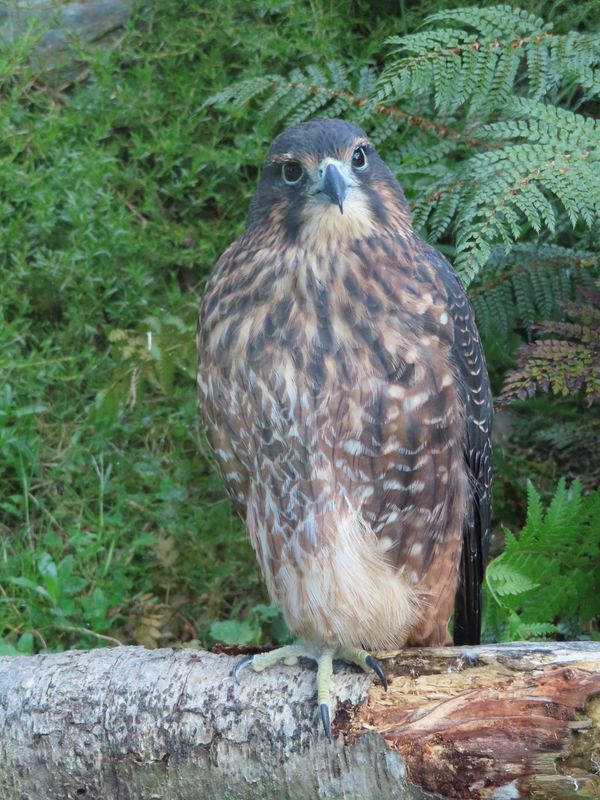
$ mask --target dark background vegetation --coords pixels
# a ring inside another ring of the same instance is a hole
[[[76,77],[48,80],[38,60],[30,58],[31,39],[5,47],[0,55],[0,584],[0,653],[23,653],[98,645],[112,640],[154,646],[181,643],[209,645],[217,641],[265,644],[286,639],[281,617],[268,604],[252,550],[214,472],[199,429],[194,381],[196,309],[208,271],[231,240],[241,232],[266,147],[286,122],[262,111],[260,102],[206,105],[207,99],[236,82],[272,73],[285,75],[337,60],[358,73],[363,66],[380,74],[391,59],[386,37],[418,32],[429,14],[465,4],[436,0],[415,3],[269,0],[185,2],[158,0],[138,7],[116,48],[78,54],[86,69]],[[503,549],[506,526],[517,535],[527,517],[527,481],[531,479],[528,528],[533,555],[525,568],[517,561],[497,562],[486,636],[596,636],[594,596],[584,608],[568,597],[571,567],[579,569],[579,586],[597,586],[597,552],[589,544],[600,526],[597,408],[577,392],[560,398],[548,393],[501,407],[497,426],[494,549]],[[483,332],[496,395],[538,320],[565,317],[560,297],[552,298],[525,323],[519,310]],[[537,610],[526,620],[527,597],[538,596],[540,563],[549,561],[543,545],[551,537],[588,542],[579,562],[556,564],[543,582],[565,594],[562,614]],[[526,2],[520,7],[553,23],[557,33],[599,31],[598,3]],[[427,170],[403,170],[397,151],[410,152],[415,132],[408,123],[381,145],[416,208],[427,189]],[[597,270],[598,221],[562,228],[549,241],[589,253],[582,268],[590,287]],[[593,118],[598,104],[575,93],[555,101]],[[437,237],[439,247],[452,258],[457,238],[450,228]],[[474,301],[496,286],[490,277],[471,288]],[[583,301],[575,280],[565,288],[566,299]],[[461,155],[450,152],[436,161],[453,169]],[[444,112],[424,106],[423,114],[445,124]]]

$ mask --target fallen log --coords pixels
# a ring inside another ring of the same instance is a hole
[[[248,800],[324,798],[377,798],[471,798],[484,800],[600,798],[600,643],[518,643],[470,648],[410,649],[383,660],[390,686],[387,694],[370,676],[340,664],[333,678],[333,704],[337,708],[332,745],[324,738],[315,703],[315,673],[309,661],[294,667],[278,666],[258,675],[247,669],[238,687],[231,676],[234,657],[187,650],[149,650],[128,647],[0,659],[0,797],[4,800]]]

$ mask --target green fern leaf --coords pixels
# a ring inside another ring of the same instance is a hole
[[[493,594],[500,597],[515,596],[528,592],[536,588],[540,585],[526,575],[513,568],[508,561],[499,556],[490,565],[486,574],[486,580]]]
[[[600,610],[600,572],[597,555],[600,544],[600,489],[587,498],[582,497],[580,484],[577,480],[568,489],[563,478],[558,484],[550,504],[545,512],[539,493],[529,481],[527,487],[528,507],[526,523],[518,537],[507,531],[505,551],[489,565],[485,580],[484,599],[488,632],[501,639],[528,638],[542,638],[559,632],[558,621],[565,622],[578,617],[580,623],[588,623]]]

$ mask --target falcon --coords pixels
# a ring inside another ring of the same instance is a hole
[[[449,624],[455,608],[454,640],[458,645],[479,643],[482,585],[490,523],[491,447],[491,393],[481,344],[469,303],[451,264],[415,232],[403,190],[362,129],[339,119],[319,119],[295,125],[272,141],[244,231],[221,256],[208,280],[200,307],[198,389],[205,430],[233,504],[246,525],[272,602],[279,607],[297,643],[238,661],[236,679],[244,665],[260,671],[281,659],[292,665],[301,655],[317,661],[318,704],[326,735],[331,738],[330,681],[334,657],[374,670],[386,687],[384,671],[369,651],[450,644]]]

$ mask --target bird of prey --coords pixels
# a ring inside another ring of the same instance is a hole
[[[318,703],[326,735],[331,738],[330,685],[333,657],[375,670],[385,686],[385,674],[368,649],[393,649],[408,645],[441,645],[451,642],[448,625],[455,607],[454,640],[459,645],[479,642],[481,593],[490,523],[491,445],[491,396],[483,352],[470,305],[451,264],[414,231],[403,191],[363,130],[339,119],[319,119],[295,125],[272,141],[243,234],[223,253],[208,280],[200,310],[198,387],[205,429],[232,502],[246,525],[269,592],[299,643],[241,660],[237,670],[248,663],[258,672],[280,659],[293,664],[300,655],[317,660]]]

